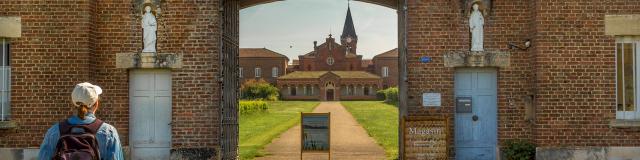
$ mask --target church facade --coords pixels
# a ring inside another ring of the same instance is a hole
[[[397,86],[398,58],[398,50],[394,49],[378,54],[372,59],[365,59],[357,52],[358,40],[350,9],[348,8],[342,33],[338,40],[330,34],[321,44],[314,40],[314,48],[309,52],[299,56],[297,60],[293,60],[292,65],[287,65],[283,72],[279,72],[279,68],[283,68],[282,62],[289,60],[281,54],[264,48],[262,49],[240,48],[240,73],[242,82],[251,79],[263,79],[275,85],[280,91],[282,99],[295,100],[319,100],[326,101],[349,100],[367,100],[376,99],[376,92],[381,89]],[[265,76],[263,70],[267,69],[271,74]],[[287,73],[283,75],[278,73]]]

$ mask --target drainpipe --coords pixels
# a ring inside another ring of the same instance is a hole
[[[399,96],[399,123],[398,127],[399,137],[399,150],[398,159],[401,160],[405,159],[404,154],[404,135],[403,131],[402,122],[405,116],[407,116],[407,100],[408,95],[407,66],[407,7],[407,0],[398,0],[397,15],[398,13],[398,40],[399,38],[398,45],[399,56],[398,60],[400,76],[398,77]]]

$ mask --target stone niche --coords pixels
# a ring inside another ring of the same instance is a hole
[[[445,67],[495,67],[504,68],[510,66],[510,53],[503,51],[483,51],[479,52],[467,51],[449,51],[444,54],[444,63]]]
[[[183,60],[182,54],[168,53],[148,53],[142,52],[144,53],[120,53],[116,55],[116,68],[131,69],[137,68],[141,69],[146,68],[164,68],[173,69],[182,68],[183,63],[182,62],[182,58]]]

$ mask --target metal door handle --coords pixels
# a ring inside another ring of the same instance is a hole
[[[473,115],[472,118],[473,121],[477,121],[478,120],[478,116],[477,115]]]

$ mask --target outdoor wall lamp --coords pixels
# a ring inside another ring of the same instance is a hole
[[[531,43],[530,39],[529,39],[525,40],[525,41],[522,47],[515,44],[511,42],[508,43],[508,48],[511,49],[517,48],[518,49],[522,50],[526,50],[531,47]]]

